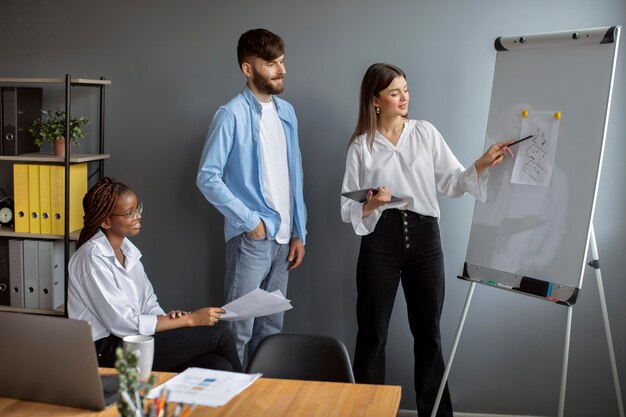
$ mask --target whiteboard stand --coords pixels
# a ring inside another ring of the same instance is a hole
[[[431,417],[436,417],[436,416],[449,374],[461,334],[466,318],[476,284],[476,283],[470,280],[470,285],[462,313],[452,347],[450,355],[445,368],[433,408],[431,415]]]
[[[561,376],[561,381],[559,395],[558,412],[557,417],[564,417],[564,411],[565,399],[567,376],[569,356],[571,329],[572,317],[573,313],[572,306],[567,306],[566,325],[566,331],[563,356]],[[619,416],[623,417],[623,415]]]
[[[590,247],[592,255],[592,261],[588,264],[595,269],[596,278],[597,282],[600,301],[608,347],[616,396],[618,404],[619,416],[621,417],[625,417],[624,409],[620,386],[614,349],[609,323],[609,319],[600,268],[598,252],[593,224],[593,221],[590,226]]]
[[[590,246],[592,258],[588,265],[594,268],[596,276],[601,307],[612,371],[613,379],[619,414],[620,417],[625,417],[615,355],[611,333],[608,313],[599,263],[599,259],[593,223],[590,224]],[[470,285],[454,340],[452,346],[450,355],[438,391],[431,415],[431,417],[436,417],[442,396],[452,365],[474,292],[476,282],[470,280]],[[558,417],[564,417],[564,410],[570,343],[572,316],[572,310],[573,306],[568,305],[566,319],[566,331],[563,356],[561,380],[558,409]]]
[[[598,252],[593,223],[590,224],[590,247],[592,256],[592,260],[588,263],[595,271],[598,290],[606,336],[617,403],[619,415],[621,417],[625,416],[614,350],[611,332],[609,323],[609,319],[600,268]],[[558,417],[564,417],[565,396],[570,343],[572,316],[572,306],[567,306],[566,330],[563,359],[558,411]]]

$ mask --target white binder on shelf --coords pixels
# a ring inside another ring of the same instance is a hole
[[[10,274],[9,272],[10,292],[10,305],[13,307],[23,308],[25,300],[24,297],[24,285],[23,262],[23,240],[19,239],[9,239],[9,266]]]
[[[23,241],[23,260],[24,282],[24,307],[38,309],[39,307],[39,282],[38,241],[28,239]]]
[[[38,243],[39,301],[39,309],[53,310],[64,304],[64,270],[63,266],[64,260],[64,242],[60,240],[52,241],[40,240]],[[73,246],[73,242],[70,242],[71,246]]]

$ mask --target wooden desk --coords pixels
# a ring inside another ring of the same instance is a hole
[[[224,406],[217,408],[197,407],[190,417],[279,417],[283,416],[296,417],[397,417],[401,394],[401,387],[393,386],[334,383],[260,378],[247,389]],[[100,412],[62,406],[18,400],[0,397],[0,417],[118,417],[117,410],[114,406]],[[158,383],[162,383],[176,375],[172,373],[158,373]],[[108,369],[102,373],[111,373]]]

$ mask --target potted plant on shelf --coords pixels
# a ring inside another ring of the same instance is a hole
[[[45,141],[54,144],[55,155],[65,155],[65,142],[66,112],[58,109],[55,112],[43,110],[41,110],[42,118],[34,121],[29,131],[33,135],[35,144],[41,146]],[[78,145],[80,139],[84,138],[86,134],[83,130],[83,127],[91,123],[86,117],[70,117],[70,140],[72,145]]]

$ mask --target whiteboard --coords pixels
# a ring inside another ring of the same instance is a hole
[[[553,33],[500,37],[495,41],[496,61],[485,143],[485,150],[497,141],[519,139],[525,117],[541,112],[559,113],[557,142],[550,155],[553,159],[550,181],[545,185],[511,183],[515,159],[528,157],[527,152],[516,152],[531,145],[530,140],[513,146],[515,157],[489,170],[486,203],[476,202],[463,274],[460,278],[568,305],[574,304],[582,282],[601,167],[619,39],[621,27],[615,26]]]

